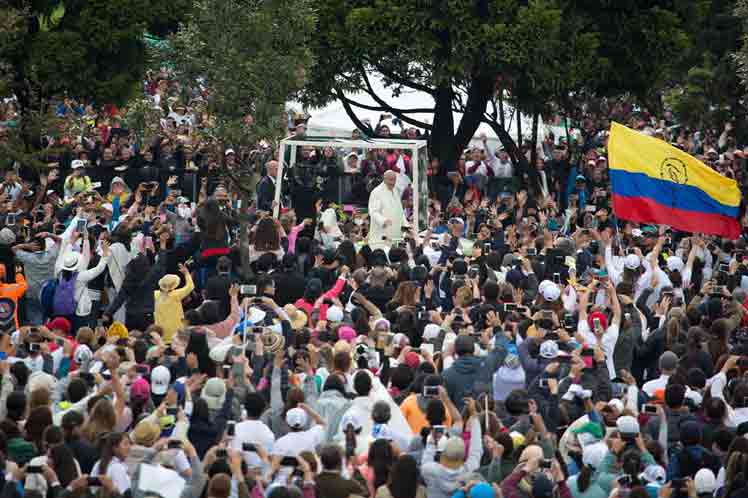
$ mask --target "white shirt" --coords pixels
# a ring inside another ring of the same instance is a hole
[[[277,440],[273,447],[272,454],[278,456],[297,456],[302,452],[307,451],[314,452],[316,447],[323,442],[325,431],[324,426],[316,424],[306,431],[290,432]]]
[[[659,378],[647,382],[643,384],[642,390],[651,398],[658,389],[664,389],[667,385],[668,380],[670,376],[662,374]]]
[[[114,457],[109,464],[105,475],[111,479],[114,487],[120,494],[123,494],[131,488],[131,480],[128,473],[126,464],[116,457]],[[100,461],[97,461],[91,472],[90,476],[96,476],[100,475],[99,469]]]
[[[603,334],[600,346],[605,356],[605,360],[611,380],[616,377],[616,373],[613,358],[614,349],[620,332],[620,327],[618,323],[611,323]],[[590,328],[586,321],[580,321],[578,324],[578,331],[582,336],[586,344],[593,346],[597,344],[597,338]]]
[[[272,455],[283,457],[294,457],[305,451],[315,452],[316,447],[323,442],[325,434],[325,429],[323,425],[316,424],[306,431],[295,432],[291,432],[280,438],[275,442]],[[285,483],[292,471],[292,467],[281,467],[276,475],[274,482]]]
[[[263,450],[269,454],[273,453],[275,442],[275,437],[272,431],[263,422],[256,420],[246,420],[235,425],[235,434],[230,443],[230,447],[236,450],[241,451],[246,464],[250,467],[260,467],[262,463],[257,454],[253,452],[243,452],[242,447],[244,443],[252,443],[262,446]]]
[[[492,167],[495,176],[499,178],[511,178],[513,175],[513,166],[510,161],[502,162],[498,159],[493,162]]]

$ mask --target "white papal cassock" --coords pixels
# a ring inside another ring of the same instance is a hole
[[[370,220],[369,241],[369,246],[373,249],[388,249],[391,245],[393,240],[401,239],[402,235],[401,228],[406,222],[399,191],[396,186],[392,189],[388,188],[387,184],[383,182],[371,192],[369,202],[368,208]],[[390,225],[385,228],[384,224],[386,220],[390,220]],[[390,240],[384,241],[382,236],[386,236]]]

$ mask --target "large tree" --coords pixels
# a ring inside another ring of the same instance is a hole
[[[688,45],[688,34],[683,28],[683,19],[698,0],[663,1],[647,0],[611,1],[573,0],[385,0],[323,0],[317,3],[319,19],[312,46],[318,59],[305,95],[307,103],[320,105],[339,98],[355,124],[364,129],[355,111],[364,108],[393,114],[404,123],[426,129],[432,137],[432,153],[443,162],[453,163],[483,121],[491,125],[516,162],[524,162],[512,137],[508,136],[501,109],[505,101],[534,116],[555,107],[568,110],[579,95],[603,96],[632,94],[646,100],[657,86],[663,84]],[[376,94],[371,83],[371,74],[383,78],[394,96],[404,90],[416,90],[432,95],[435,105],[420,109],[397,109],[388,104],[389,96]],[[365,105],[350,96],[362,92],[370,95],[377,105]],[[434,114],[429,123],[412,118],[414,112]],[[453,110],[464,113],[459,123],[454,123]]]
[[[315,24],[313,0],[197,0],[189,18],[168,41],[168,46],[161,50],[159,59],[164,63],[168,63],[185,86],[191,88],[200,87],[206,97],[206,111],[211,117],[210,123],[201,130],[204,140],[212,142],[220,152],[230,147],[236,149],[242,157],[251,157],[237,168],[222,170],[242,195],[246,207],[253,196],[262,165],[272,156],[272,146],[285,131],[284,105],[305,85],[306,69],[312,66],[313,58],[308,46]],[[242,253],[242,270],[245,275],[250,275],[248,253],[245,249]],[[242,247],[247,245],[246,217],[242,217]],[[250,148],[254,149],[254,155],[242,154]]]
[[[208,132],[223,145],[233,147],[256,143],[259,139],[274,140],[285,126],[281,121],[285,103],[302,88],[306,79],[306,69],[312,65],[313,59],[308,46],[315,22],[312,0],[197,0],[188,19],[168,41],[168,45],[161,50],[159,57],[162,63],[168,63],[178,78],[188,87],[201,86],[207,96],[206,109],[213,119],[213,125]]]
[[[161,31],[180,20],[189,10],[192,0],[5,0],[0,8],[0,64],[4,77],[2,88],[3,96],[14,96],[17,100],[21,115],[18,131],[28,153],[38,146],[34,123],[47,118],[49,104],[54,100],[67,96],[98,104],[123,104],[138,90],[146,62],[143,36],[150,27]]]

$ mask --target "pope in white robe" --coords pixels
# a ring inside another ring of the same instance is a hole
[[[401,200],[401,194],[396,187],[398,174],[392,170],[384,172],[384,181],[371,192],[368,207],[370,220],[369,239],[369,246],[373,249],[388,249],[394,240],[402,239],[401,227],[407,224]],[[382,239],[385,235],[387,240]]]

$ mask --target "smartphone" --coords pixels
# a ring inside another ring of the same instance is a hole
[[[257,286],[255,285],[241,285],[240,288],[240,294],[246,296],[252,296],[256,295],[257,291]]]
[[[16,214],[7,214],[6,217],[6,225],[11,226],[15,225],[16,223]]]
[[[41,345],[37,343],[30,343],[29,346],[29,351],[33,353],[33,352],[37,352],[41,351]]]
[[[261,335],[263,332],[263,327],[252,327],[252,333],[257,335]]]
[[[533,257],[537,256],[537,249],[533,247],[528,247],[526,250],[526,255],[529,257]]]
[[[102,184],[101,182],[94,182],[90,184],[91,189],[96,189],[101,188]]]
[[[599,330],[601,327],[601,323],[599,318],[594,318],[593,321],[593,325],[595,330]]]
[[[552,460],[550,459],[545,459],[545,458],[541,460],[540,463],[539,467],[542,469],[551,469],[552,464]]]
[[[542,310],[542,316],[544,319],[548,319],[552,320],[553,316],[553,311],[551,310]]]
[[[231,371],[231,366],[229,365],[223,365],[223,370],[224,378],[226,378],[230,375]]]
[[[435,398],[439,396],[439,386],[424,386],[423,389],[423,396],[426,397],[430,397]]]
[[[100,477],[90,476],[87,479],[87,485],[92,487],[96,487],[101,486],[101,482],[99,478]]]
[[[170,440],[168,443],[168,449],[181,449],[182,447],[182,442],[178,440]]]
[[[0,352],[0,361],[3,361],[7,359],[7,353],[5,352]]]
[[[548,379],[546,378],[542,378],[538,380],[538,383],[539,387],[544,388],[548,388]]]
[[[228,454],[227,450],[222,448],[221,449],[217,449],[215,455],[217,456],[215,457],[221,459],[223,458],[227,458]]]
[[[558,285],[562,284],[561,283],[561,277],[560,273],[554,273],[553,276],[553,282]]]
[[[242,446],[242,450],[246,452],[256,452],[256,445],[253,443],[243,443]]]
[[[176,416],[178,413],[178,408],[176,407],[168,407],[166,411],[167,415]]]
[[[297,467],[298,465],[298,461],[295,457],[287,456],[288,457],[283,457],[280,462],[281,467],[282,466],[293,467]]]
[[[632,476],[628,474],[625,474],[618,477],[617,481],[619,485],[619,486],[628,487],[632,485],[633,481]]]
[[[38,465],[28,465],[25,470],[25,473],[30,474],[38,474],[42,473],[42,466]]]
[[[470,266],[468,270],[468,277],[472,279],[478,276],[478,275],[480,271],[480,267],[478,266]]]
[[[85,220],[78,220],[76,228],[76,232],[79,233],[83,233],[86,229],[87,225],[87,221]]]
[[[437,439],[444,435],[446,431],[446,426],[442,425],[437,425],[432,427],[433,435],[434,433],[434,438]]]
[[[507,312],[512,312],[517,310],[517,305],[514,303],[505,303],[504,306],[504,311]]]
[[[235,422],[231,421],[227,423],[227,435],[231,437],[235,436]]]
[[[490,253],[492,249],[491,243],[484,243],[483,250],[484,254]]]
[[[653,414],[657,414],[657,406],[652,404],[644,404],[643,409],[644,413]]]

